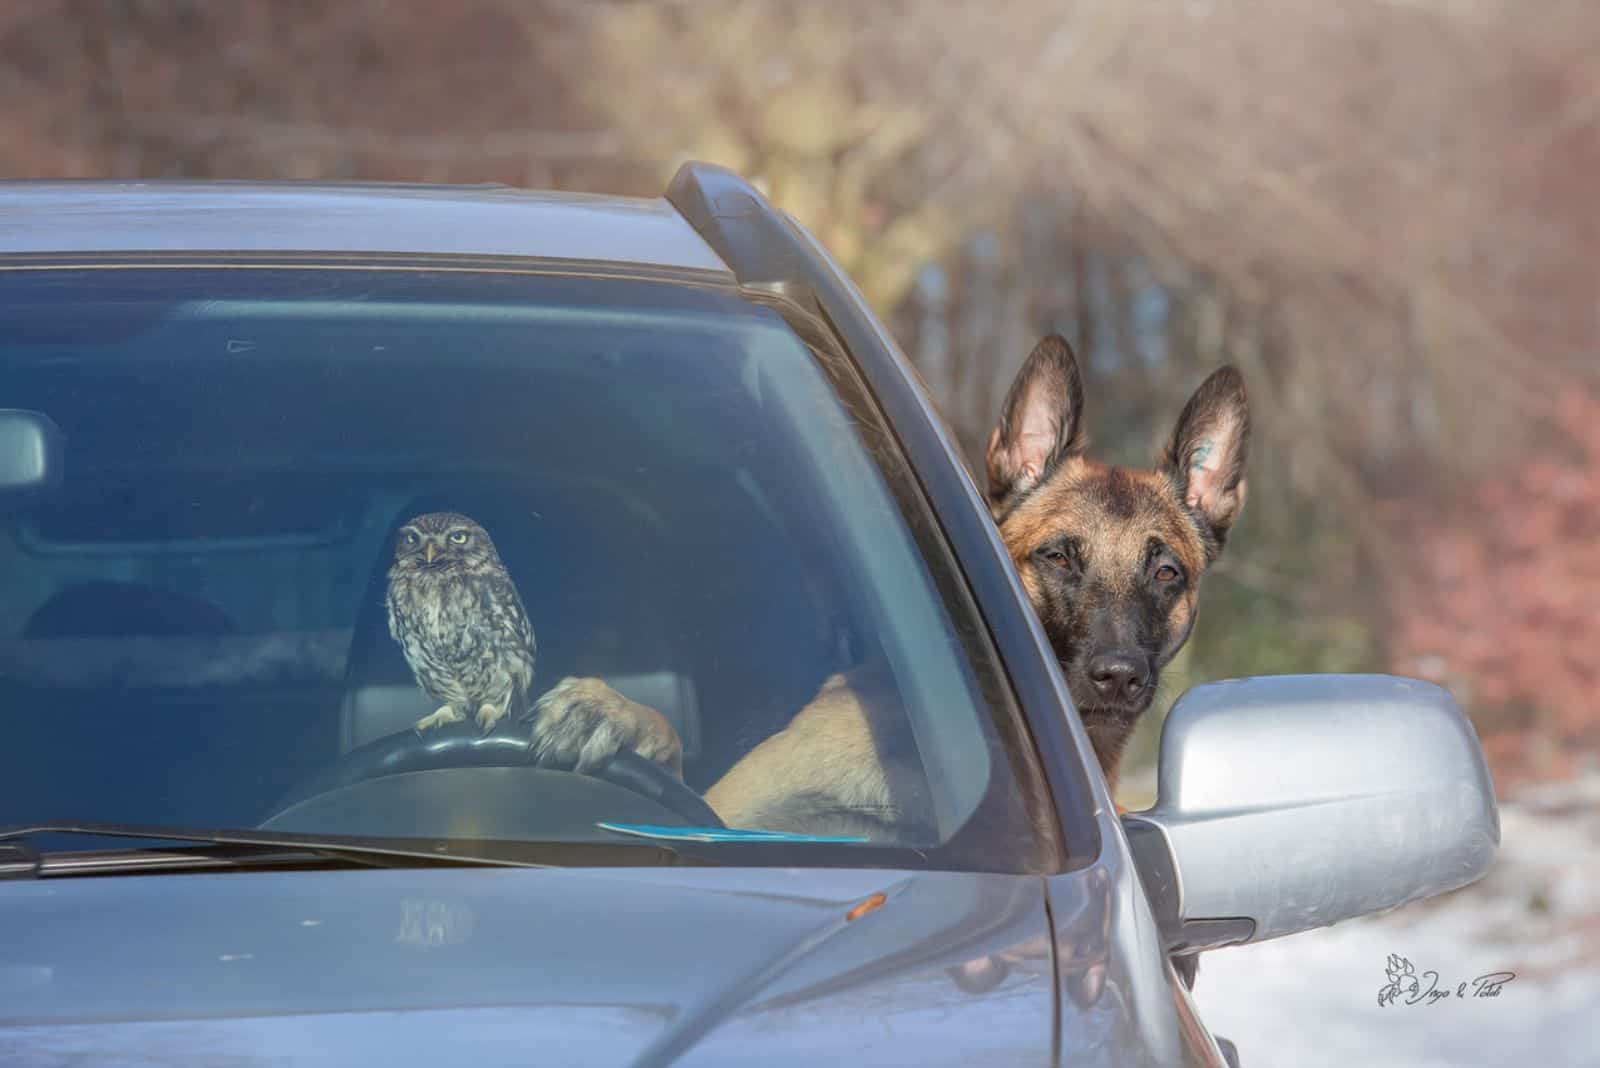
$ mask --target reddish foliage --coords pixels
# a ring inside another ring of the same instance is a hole
[[[1501,788],[1528,777],[1571,774],[1582,758],[1600,748],[1600,508],[1600,396],[1576,387],[1551,401],[1551,422],[1571,444],[1559,452],[1531,457],[1471,488],[1461,504],[1447,509],[1412,504],[1394,514],[1409,555],[1391,583],[1391,654],[1396,671],[1444,683],[1471,709]]]

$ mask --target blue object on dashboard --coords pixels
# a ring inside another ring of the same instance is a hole
[[[858,836],[825,836],[773,831],[696,827],[620,824],[597,822],[595,826],[608,831],[656,839],[707,842],[798,842],[821,843],[867,843],[867,838]]]

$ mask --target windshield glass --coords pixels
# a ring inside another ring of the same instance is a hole
[[[783,314],[724,289],[660,282],[463,271],[324,268],[20,270],[0,274],[0,408],[35,414],[61,434],[48,476],[0,489],[0,824],[77,820],[384,837],[609,843],[713,836],[700,799],[730,828],[784,836],[721,835],[771,862],[887,863],[901,850],[947,866],[1008,870],[1037,862],[1026,802],[1034,774],[977,621],[880,425],[841,361],[804,342]]]

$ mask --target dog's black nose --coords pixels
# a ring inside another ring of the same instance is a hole
[[[1087,666],[1088,677],[1096,692],[1104,699],[1130,701],[1139,697],[1150,681],[1146,658],[1114,654],[1097,654],[1090,659]]]

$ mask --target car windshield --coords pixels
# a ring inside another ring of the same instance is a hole
[[[60,433],[49,476],[0,488],[0,824],[106,821],[183,828],[264,828],[353,836],[617,843],[713,831],[651,774],[605,778],[539,757],[539,699],[567,679],[591,680],[628,715],[664,717],[681,748],[681,781],[734,816],[724,850],[745,849],[759,863],[884,864],[906,854],[942,866],[1013,870],[1044,849],[1029,817],[1036,772],[976,614],[881,420],[844,361],[797,326],[794,313],[727,288],[657,279],[310,265],[12,270],[0,274],[0,407]],[[483,701],[450,659],[467,646],[473,663],[504,681],[507,659],[527,654],[533,681],[484,738]],[[439,579],[392,615],[391,568],[412,549],[418,570]],[[462,600],[434,558],[459,551],[463,575],[496,577]],[[510,598],[526,613],[528,641],[499,625]],[[738,768],[764,742],[778,758]],[[774,740],[808,704],[822,712]],[[417,726],[454,699],[458,714]]]

